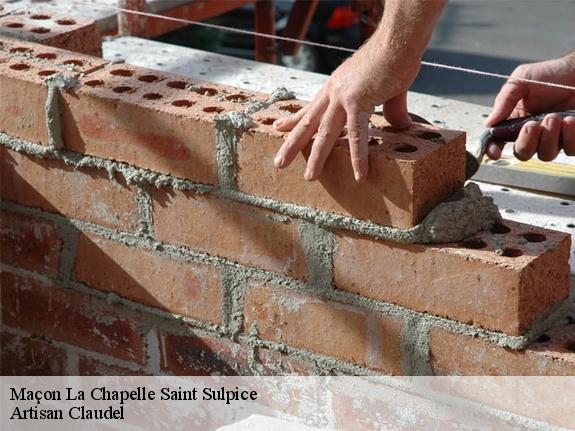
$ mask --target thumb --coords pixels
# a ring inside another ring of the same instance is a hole
[[[485,125],[489,127],[503,120],[507,119],[517,105],[520,100],[528,96],[528,86],[523,83],[509,80],[503,86],[496,97],[494,103],[491,113],[485,121]]]
[[[404,92],[384,103],[384,116],[386,119],[392,126],[400,128],[406,128],[410,126],[412,122],[408,114],[407,105],[407,92]]]

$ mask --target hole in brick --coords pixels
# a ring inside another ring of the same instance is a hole
[[[559,205],[568,206],[570,205],[570,203],[566,201],[563,201],[559,203],[561,204]]]
[[[405,129],[389,126],[386,126],[377,128],[379,130],[390,133],[400,133],[404,131],[405,131]]]
[[[130,77],[133,76],[133,72],[129,70],[125,69],[115,69],[111,71],[110,70],[110,74],[116,76]]]
[[[13,23],[9,23],[5,24],[5,27],[12,28],[22,28],[23,26],[23,24],[21,23],[11,22]]]
[[[91,80],[86,82],[85,81],[85,86],[86,85],[90,87],[96,87],[104,85],[104,81],[100,80]]]
[[[415,152],[417,151],[417,147],[409,144],[399,144],[398,146],[394,147],[394,151],[404,153],[410,153]]]
[[[514,258],[519,257],[523,255],[523,253],[521,250],[514,248],[505,248],[504,250],[503,248],[502,256],[507,257]]]
[[[230,95],[225,98],[228,100],[234,102],[240,102],[245,101],[248,97],[244,95],[238,94],[233,94],[235,95]]]
[[[161,94],[155,93],[147,93],[143,95],[143,98],[149,100],[157,100],[162,98],[163,97]]]
[[[45,34],[50,32],[51,30],[47,28],[43,27],[38,27],[30,30],[31,32],[39,34]]]
[[[569,228],[575,228],[575,224],[571,223],[568,223],[566,226]]]
[[[39,77],[40,76],[48,76],[52,75],[57,72],[50,70],[45,70],[38,72]]]
[[[536,341],[539,343],[545,343],[549,341],[550,341],[550,337],[546,334],[542,334]]]
[[[287,105],[282,106],[278,109],[292,113],[296,113],[303,108],[299,105],[295,104],[289,104]]]
[[[374,146],[382,144],[381,143],[380,141],[375,138],[371,138],[368,142],[369,147],[370,146]]]
[[[478,238],[472,238],[462,242],[462,246],[468,249],[482,249],[486,247],[487,245],[484,241]]]
[[[10,66],[11,69],[16,70],[22,71],[23,70],[28,70],[30,67],[28,65],[20,63],[16,64],[14,64]]]
[[[9,50],[10,53],[29,53],[33,51],[32,49],[23,47],[16,47]]]
[[[76,24],[76,21],[72,19],[60,19],[55,22],[58,24],[64,26],[72,25]]]
[[[267,118],[266,118],[259,120],[260,122],[261,123],[265,125],[272,125],[276,120],[275,118],[269,117]]]
[[[41,53],[37,55],[36,54],[36,58],[49,60],[53,60],[57,58],[57,55],[53,53]]]
[[[572,325],[575,324],[575,318],[571,316],[567,316],[567,321],[568,325]]]
[[[167,86],[171,88],[184,90],[186,88],[187,84],[186,82],[182,81],[171,81],[167,83]]]
[[[209,107],[208,107],[203,108],[203,111],[207,113],[219,113],[223,111],[223,108],[219,107],[211,106]]]
[[[35,14],[30,16],[30,19],[37,20],[46,20],[51,18],[51,16],[50,15],[42,14]]]
[[[566,342],[565,347],[566,349],[571,352],[575,352],[575,341],[572,341],[567,343]]]
[[[155,75],[143,75],[139,77],[138,80],[144,82],[154,82],[160,79],[159,78],[159,77]]]
[[[523,237],[529,242],[535,243],[539,242],[543,242],[546,240],[546,236],[542,234],[533,232],[529,233],[523,234]]]
[[[199,94],[207,96],[214,96],[218,94],[218,91],[212,88],[204,87],[197,87],[199,88],[195,88],[194,91]]]
[[[68,65],[73,65],[78,66],[80,67],[84,65],[84,62],[80,60],[70,59],[72,60],[67,60],[63,62],[63,64]]]
[[[506,234],[510,232],[511,230],[510,228],[505,225],[500,223],[497,223],[492,227],[491,232],[493,234]]]
[[[172,105],[178,107],[183,107],[187,108],[192,106],[196,103],[195,102],[188,100],[177,100],[172,102]]]
[[[442,135],[440,133],[428,131],[421,131],[416,133],[416,136],[423,139],[430,140],[438,139],[442,139]]]
[[[119,87],[115,87],[111,90],[117,93],[123,93],[128,92],[133,90],[132,87],[126,86],[117,86]]]

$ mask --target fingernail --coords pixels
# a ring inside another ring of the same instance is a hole
[[[282,155],[281,154],[277,154],[274,160],[274,165],[276,168],[280,168],[283,166],[285,161]]]
[[[306,171],[304,174],[304,179],[307,181],[311,181],[313,180],[313,176],[311,171],[307,170]]]
[[[273,125],[274,127],[278,127],[282,125],[283,121],[282,119],[278,119],[274,121]]]
[[[365,177],[364,177],[363,173],[358,171],[359,172],[354,172],[354,177],[356,182],[360,182],[364,180]]]

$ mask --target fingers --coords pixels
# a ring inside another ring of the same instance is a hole
[[[520,83],[510,80],[502,87],[495,99],[492,111],[485,121],[485,125],[489,127],[499,122],[508,118],[520,100],[527,96],[528,92],[528,87]]]
[[[293,129],[305,115],[310,105],[307,105],[294,114],[283,118],[277,119],[273,124],[274,128],[279,131],[289,131]]]
[[[406,128],[410,126],[412,122],[408,114],[407,103],[407,92],[405,92],[387,101],[384,105],[384,115],[386,119],[392,126],[400,128]]]
[[[503,149],[506,143],[504,142],[499,142],[491,141],[493,142],[489,142],[486,150],[486,154],[490,159],[495,160],[499,160],[501,157]]]
[[[336,103],[331,103],[324,114],[320,124],[307,162],[307,166],[304,178],[309,181],[317,180],[322,171],[325,163],[340,133],[345,125],[346,119],[346,114],[344,109]]]
[[[370,113],[366,112],[361,112],[357,109],[351,109],[348,113],[347,128],[348,126],[348,139],[350,150],[350,154],[355,180],[359,182],[364,181],[367,177],[369,172],[368,153],[368,133]]]
[[[538,156],[541,161],[551,161],[556,158],[560,150],[559,147],[559,139],[561,134],[562,124],[561,118],[553,115],[547,115],[543,120],[541,124],[541,134],[539,140],[537,152]]]
[[[277,168],[283,168],[289,165],[300,151],[308,145],[319,126],[321,118],[327,106],[327,98],[322,97],[307,108],[305,113],[301,117],[280,148],[274,159],[274,166]],[[285,125],[282,122],[282,127]]]
[[[569,116],[571,117],[566,117],[563,121],[561,133],[562,139],[562,147],[566,155],[571,156],[575,156],[575,117]]]
[[[515,143],[514,148],[514,154],[516,158],[522,161],[526,161],[533,157],[533,156],[537,150],[542,128],[540,124],[535,121],[529,121],[523,126]]]

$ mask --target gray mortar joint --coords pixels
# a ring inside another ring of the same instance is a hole
[[[59,150],[63,148],[64,146],[62,131],[60,101],[60,91],[74,88],[78,82],[73,78],[59,74],[55,74],[45,79],[48,86],[48,93],[45,106],[46,122],[49,138],[49,145],[52,149]]]

